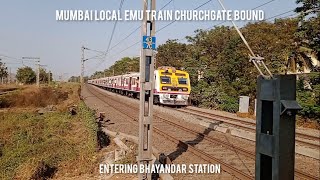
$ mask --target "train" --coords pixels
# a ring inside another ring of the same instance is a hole
[[[189,75],[186,71],[177,69],[173,67],[163,66],[158,68],[154,71],[155,83],[154,92],[154,104],[164,105],[183,106],[189,106],[189,98],[191,90],[190,80]],[[139,83],[140,72],[133,72],[127,74],[121,75],[88,80],[88,84],[91,84],[107,90],[113,92],[128,96],[135,98],[139,98],[140,87]]]

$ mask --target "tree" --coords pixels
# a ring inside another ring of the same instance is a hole
[[[312,49],[313,53],[317,56],[318,60],[320,59],[320,0],[297,0],[296,2],[297,4],[301,4],[301,6],[296,8],[295,11],[296,12],[300,14],[299,17],[300,22],[299,24],[299,28],[296,34],[296,37],[300,39],[300,44],[299,45]]]
[[[125,57],[117,61],[111,66],[103,71],[97,71],[90,77],[93,78],[105,77],[116,75],[120,75],[125,74],[131,72],[139,72],[139,68],[140,58],[138,57],[131,58],[129,57]]]
[[[68,81],[69,82],[80,82],[80,76],[71,76]]]
[[[19,82],[26,84],[30,84],[35,83],[36,79],[36,74],[32,69],[31,67],[21,67],[23,68],[19,68],[17,71],[16,77]]]
[[[183,62],[186,56],[187,49],[186,48],[186,44],[180,43],[178,43],[176,39],[172,40],[168,40],[165,44],[161,45],[157,48],[158,53],[156,57],[156,67],[165,66],[172,66],[178,68],[184,67],[183,66]]]
[[[50,82],[52,82],[53,78],[52,77],[52,73],[50,72],[48,72],[43,68],[40,68],[40,83],[48,83],[49,77],[49,73],[50,73]]]
[[[6,77],[8,76],[8,71],[6,65],[5,67],[5,63],[1,62],[1,58],[0,61],[0,78],[1,80]]]

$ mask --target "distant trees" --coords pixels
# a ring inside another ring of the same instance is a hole
[[[36,82],[36,74],[31,67],[21,67],[23,68],[19,68],[17,71],[16,77],[19,82],[25,84],[31,84]]]
[[[237,33],[234,28],[226,26],[222,26],[207,30],[197,30],[195,36],[191,37],[187,37],[188,44],[179,43],[175,40],[170,40],[158,47],[157,62],[158,65],[164,65],[182,67],[188,71],[191,77],[192,93],[192,101],[195,105],[232,112],[236,112],[238,108],[238,99],[240,95],[246,95],[250,96],[252,100],[256,98],[256,78],[258,73],[254,66],[249,61],[249,52]],[[249,23],[241,29],[248,42],[255,53],[265,58],[265,62],[270,69],[275,74],[284,74],[290,72],[302,72],[305,68],[313,70],[314,66],[309,55],[310,50],[317,51],[310,46],[304,48],[301,43],[303,39],[297,38],[296,33],[298,30],[298,19],[277,19],[274,23],[266,22]],[[311,82],[311,89],[307,90],[300,87],[298,90],[298,100],[303,101],[304,109],[300,114],[306,117],[314,117],[319,114],[320,106],[317,102],[319,98],[319,85],[313,83],[320,83],[314,79],[320,76],[319,72],[318,74],[308,77],[300,77],[300,79],[307,80]],[[203,72],[203,77],[199,82],[198,77],[199,72]]]
[[[297,4],[301,3],[301,6],[296,8],[295,12],[299,13],[299,21],[300,21],[298,30],[295,37],[299,38],[300,42],[299,42],[301,46],[308,48],[319,59],[320,59],[320,0],[297,0],[296,2]]]
[[[182,64],[183,59],[185,59],[187,52],[187,45],[182,43],[178,43],[177,40],[169,40],[164,44],[160,45],[157,49],[158,53],[157,58],[161,59],[159,62],[157,59],[156,63],[156,67],[165,66],[166,66],[169,64],[174,67],[179,68],[183,66],[183,62]]]
[[[40,83],[48,83],[50,81],[51,83],[53,79],[52,74],[51,72],[47,72],[46,69],[42,68],[40,68]],[[50,76],[50,80],[49,78]]]
[[[173,66],[177,68],[183,68],[190,74],[192,91],[191,93],[193,105],[201,106],[233,112],[238,111],[238,99],[240,95],[246,95],[250,96],[252,100],[256,98],[256,83],[258,72],[254,66],[249,60],[249,52],[234,28],[227,26],[219,26],[209,30],[204,30],[200,29],[195,31],[196,35],[186,37],[188,43],[182,43],[175,39],[168,41],[157,48],[156,62],[156,66]],[[320,0],[300,0],[296,1],[302,5],[295,10],[302,15],[298,18],[277,19],[273,22],[261,21],[263,22],[249,23],[240,29],[254,52],[259,55],[265,58],[265,62],[272,73],[277,74],[296,73],[303,72],[307,69],[312,72],[308,75],[299,75],[299,80],[297,90],[297,99],[304,109],[300,113],[301,116],[312,118],[319,116],[320,112],[320,73],[316,72],[320,69],[314,61],[319,61],[320,39],[320,25],[319,8]],[[106,76],[122,74],[134,70],[139,71],[139,61],[128,58],[123,58],[115,63],[114,65],[102,72],[95,72],[96,76]],[[301,83],[309,83],[309,88],[305,88]],[[201,80],[197,79],[201,73]]]
[[[5,67],[5,63],[1,62],[1,58],[0,61],[0,79],[2,83],[4,81],[2,80],[8,76],[8,70],[6,66]]]
[[[68,80],[68,82],[80,82],[80,76],[71,76]]]
[[[100,77],[118,75],[125,74],[131,72],[138,72],[139,70],[139,57],[129,58],[131,57],[125,57],[120,60],[116,61],[113,65],[103,71],[98,71],[94,73],[91,77]]]

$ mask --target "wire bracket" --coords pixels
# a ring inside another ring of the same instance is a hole
[[[259,71],[260,75],[267,79],[273,78],[273,75],[266,65],[263,60],[264,60],[264,58],[260,56],[250,56],[250,58],[249,62],[252,62],[255,66],[258,71]],[[268,74],[267,75],[262,72],[264,71],[260,68],[266,69],[264,70],[267,71]]]

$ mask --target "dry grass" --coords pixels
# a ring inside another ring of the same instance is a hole
[[[0,134],[0,151],[2,155],[0,159],[0,179],[40,179],[54,177],[58,174],[60,177],[69,176],[77,176],[83,174],[91,174],[97,167],[97,130],[97,126],[95,122],[94,112],[89,109],[80,101],[78,92],[79,86],[74,84],[65,84],[58,87],[49,87],[38,89],[33,87],[27,88],[18,92],[7,100],[11,103],[8,111],[0,112]],[[47,113],[43,115],[34,112],[39,107],[43,107],[51,104],[55,104],[59,110],[55,112]],[[67,110],[67,107],[74,104],[78,105],[77,110],[78,114],[72,117]]]
[[[320,130],[320,120],[316,121],[317,120],[303,119],[300,117],[298,117],[297,124],[297,126],[301,127],[314,129],[319,130]]]
[[[59,105],[62,107],[66,107],[62,105],[70,105],[70,103],[78,103],[79,99],[78,91],[79,87],[78,85],[70,84],[65,84],[64,86],[44,87],[38,88],[34,86],[29,86],[29,87],[1,97],[0,102],[0,108],[18,108],[29,107],[27,108],[34,107],[44,107],[48,105]]]

